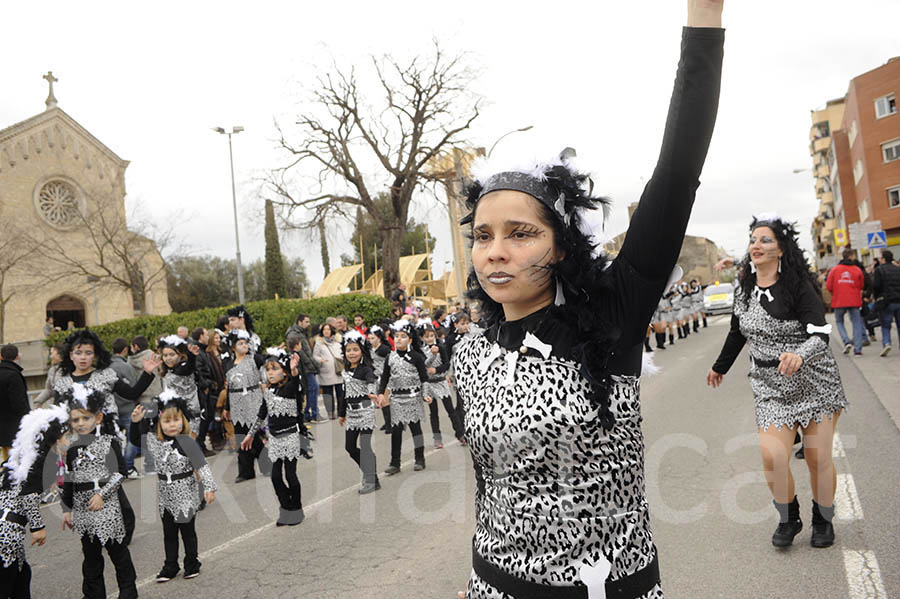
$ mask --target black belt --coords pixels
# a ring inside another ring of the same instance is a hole
[[[179,480],[185,479],[190,477],[194,474],[192,470],[186,471],[174,474],[164,474],[158,471],[157,474],[159,480],[169,483]]]
[[[242,393],[251,391],[255,389],[258,389],[258,387],[250,387],[248,388],[244,387],[246,388],[233,389],[229,388],[229,394],[235,393]]]
[[[418,394],[421,390],[421,388],[412,388],[408,389],[392,389],[390,394],[409,395],[413,395]]]
[[[473,569],[480,578],[503,593],[519,599],[588,599],[588,589],[584,586],[549,586],[520,579],[501,570],[483,558],[473,546]],[[645,568],[619,579],[605,582],[606,598],[611,599],[633,599],[649,593],[660,581],[658,555],[655,549],[653,559]]]
[[[757,359],[750,355],[750,359],[753,365],[760,368],[768,368],[777,367],[780,365],[780,361],[777,359],[773,359],[765,360]]]
[[[0,512],[0,521],[4,521],[19,525],[25,527],[28,521],[26,517],[20,514],[11,511],[7,509],[2,509]]]
[[[279,437],[296,432],[299,432],[299,426],[296,424],[289,427],[275,430],[271,428],[269,430],[269,434],[275,437]]]
[[[92,490],[99,491],[102,485],[104,485],[109,482],[109,479],[105,479],[103,480],[99,480],[87,482],[73,482],[73,489],[75,492],[84,491],[88,491]]]
[[[352,406],[357,409],[361,407],[369,407],[372,403],[371,399],[366,398],[364,399],[347,399],[348,406]]]

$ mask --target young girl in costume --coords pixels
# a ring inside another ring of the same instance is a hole
[[[378,325],[374,325],[368,329],[367,340],[369,344],[373,370],[377,381],[381,378],[385,363],[392,350],[391,346],[382,327]],[[387,434],[391,434],[391,428],[390,405],[386,403],[381,409],[384,423],[381,429]]]
[[[185,400],[189,412],[190,434],[196,437],[199,431],[201,409],[196,378],[196,357],[200,350],[199,345],[190,345],[183,339],[176,335],[170,335],[158,340],[157,345],[162,361],[162,381],[164,390],[172,390],[175,395]]]
[[[820,289],[797,242],[798,234],[794,226],[774,214],[766,214],[752,219],[748,254],[740,264],[730,331],[717,360],[707,374],[707,384],[717,388],[747,343],[751,365],[749,377],[756,404],[756,417],[765,474],[780,521],[771,539],[774,546],[788,547],[803,527],[790,466],[792,447],[799,429],[803,430],[802,449],[809,470],[812,490],[812,525],[811,546],[821,548],[831,546],[835,538],[833,525],[836,473],[832,453],[833,440],[838,419],[848,405],[837,364],[829,346],[830,325],[826,324],[825,311]]]
[[[104,423],[103,407],[108,399],[101,391],[76,383],[61,398],[69,408],[70,428],[76,436],[66,451],[66,465],[67,473],[62,495],[63,529],[73,529],[81,538],[83,554],[83,574],[82,595],[87,599],[104,599],[106,595],[103,573],[104,563],[102,552],[104,547],[115,567],[120,599],[133,599],[137,597],[136,574],[126,542],[126,528],[118,491],[125,474],[125,463],[119,439],[108,420]]]
[[[375,384],[376,380],[365,338],[360,332],[353,330],[343,336],[343,351],[345,367],[342,373],[345,391],[343,400],[339,403],[339,424],[345,428],[345,448],[347,452],[360,468],[363,474],[363,483],[358,494],[368,494],[381,488],[377,475],[376,458],[371,446],[371,438],[376,425],[375,420],[376,402],[377,398]]]
[[[46,531],[40,510],[40,503],[45,459],[56,443],[68,429],[69,415],[65,405],[32,410],[22,418],[7,461],[0,468],[0,567],[0,597],[12,599],[26,599],[30,597],[31,568],[26,560],[24,542],[26,529],[30,530],[33,545],[43,546],[46,540]]]
[[[224,366],[225,370],[227,396],[225,409],[223,416],[234,424],[235,439],[239,446],[237,459],[238,463],[238,473],[235,483],[255,478],[254,460],[259,458],[263,448],[263,444],[261,438],[251,437],[253,441],[248,450],[244,448],[243,440],[250,428],[255,422],[262,403],[263,394],[260,370],[264,360],[259,353],[251,353],[250,336],[244,329],[232,329],[229,334],[229,343],[232,355],[226,359]]]
[[[264,424],[268,425],[268,457],[273,463],[271,480],[280,505],[279,517],[276,526],[299,525],[305,517],[302,508],[300,483],[297,474],[297,460],[302,455],[308,459],[312,456],[308,451],[309,444],[303,419],[303,404],[299,370],[300,356],[296,353],[289,354],[277,348],[270,348],[264,366],[267,379],[267,386],[254,422],[249,429],[241,444],[242,451],[249,451]]]
[[[663,598],[644,485],[644,460],[639,385],[646,328],[678,258],[716,118],[723,55],[722,0],[689,3],[689,26],[683,31],[681,58],[658,162],[631,219],[622,249],[612,261],[602,254],[597,238],[602,215],[592,222],[591,213],[608,203],[593,194],[593,180],[576,165],[571,148],[543,163],[528,162],[504,168],[498,165],[473,170],[476,180],[468,192],[469,215],[462,222],[471,224],[473,270],[468,278],[469,298],[478,302],[482,332],[458,342],[454,359],[457,387],[465,403],[465,430],[476,472],[476,521],[468,599],[519,597],[658,599]]]
[[[192,414],[186,400],[178,395],[171,387],[156,397],[157,415],[154,422],[145,417],[147,413],[144,407],[138,403],[131,415],[130,439],[133,444],[140,446],[151,456],[156,469],[159,513],[162,521],[164,538],[165,562],[155,581],[160,583],[167,582],[176,576],[179,571],[179,556],[178,537],[180,533],[185,548],[184,579],[190,579],[199,575],[201,563],[198,559],[198,543],[194,520],[200,504],[198,476],[203,488],[203,499],[208,505],[214,501],[217,486],[202,451],[197,443],[191,436],[188,414]]]
[[[439,403],[443,405],[449,416],[457,440],[463,440],[463,428],[458,418],[458,413],[454,408],[447,379],[447,373],[451,365],[447,351],[444,345],[438,341],[435,330],[430,322],[420,323],[419,331],[422,338],[422,350],[425,356],[425,366],[429,378],[423,385],[423,393],[435,400],[429,405],[430,411],[430,418],[435,448],[442,449],[443,445],[439,419]]]
[[[422,403],[422,384],[428,380],[424,356],[418,348],[418,340],[415,327],[409,320],[401,319],[391,325],[395,343],[395,351],[391,353],[385,364],[378,388],[378,403],[391,402],[391,416],[392,432],[390,465],[384,472],[389,476],[399,473],[404,424],[408,424],[414,441],[415,471],[425,470],[424,443],[422,434],[421,421],[424,417],[424,407]],[[429,404],[432,400],[431,396],[425,396],[424,401]],[[385,396],[385,390],[389,391],[389,397]]]

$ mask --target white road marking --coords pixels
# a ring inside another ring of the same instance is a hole
[[[247,540],[263,532],[275,527],[275,522],[270,522],[200,553],[197,558],[201,560],[226,550]],[[320,508],[329,502],[360,488],[361,483],[357,483],[320,500],[303,508],[304,514],[307,519]],[[138,590],[156,581],[155,575],[136,582]],[[412,458],[401,463],[401,468],[413,465],[416,459]],[[435,453],[438,449],[432,449],[425,452],[425,457]],[[444,448],[459,443],[455,440],[444,444]],[[107,595],[107,599],[116,599],[118,592]]]
[[[838,433],[835,433],[833,439],[833,458],[846,458],[846,455],[842,439]]]
[[[885,589],[876,557],[874,552],[865,550],[848,550],[843,551],[846,576],[849,589],[849,595],[851,599],[887,599],[888,596]]]
[[[834,502],[836,519],[848,521],[861,520],[864,518],[863,512],[852,474],[838,474]]]

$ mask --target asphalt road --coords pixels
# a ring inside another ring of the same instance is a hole
[[[810,493],[805,463],[792,461],[805,527],[791,548],[778,551],[769,541],[777,519],[760,468],[752,397],[746,377],[746,357],[741,357],[718,391],[705,387],[704,377],[726,334],[727,317],[712,319],[709,328],[654,356],[662,373],[642,380],[648,494],[667,598],[824,598],[900,597],[900,523],[897,490],[900,486],[900,432],[850,357],[837,356],[851,408],[840,420],[836,462],[840,476],[836,546],[824,550],[809,547]],[[343,432],[334,421],[315,425],[317,458],[299,465],[307,520],[298,527],[274,528],[277,506],[268,477],[235,485],[235,455],[222,454],[210,460],[221,488],[217,502],[198,515],[197,525],[203,569],[200,578],[158,584],[152,581],[163,561],[162,535],[155,504],[155,479],[126,482],[126,490],[139,516],[131,551],[138,573],[141,597],[191,597],[197,599],[230,597],[377,598],[452,598],[464,587],[471,564],[474,480],[467,450],[453,441],[434,451],[427,423],[427,470],[413,473],[411,441],[404,439],[404,470],[393,478],[382,477],[383,490],[367,496],[358,496],[359,471],[343,450]],[[47,546],[27,550],[33,569],[32,593],[37,599],[79,597],[81,552],[76,536],[61,531],[58,505],[43,508],[50,530]],[[379,432],[374,437],[379,470],[388,465],[389,437]],[[107,590],[116,597],[111,563],[107,563]],[[900,369],[900,355],[893,355],[885,365]],[[442,413],[442,429],[451,431],[446,415]]]

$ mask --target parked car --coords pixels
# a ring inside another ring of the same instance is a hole
[[[703,300],[704,304],[704,312],[709,315],[732,313],[734,300],[734,286],[729,283],[718,283],[705,287]]]

